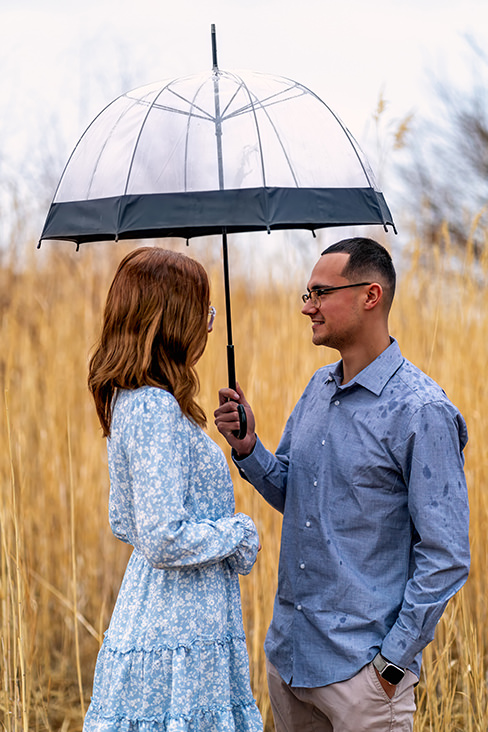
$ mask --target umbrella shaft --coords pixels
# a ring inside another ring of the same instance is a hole
[[[227,355],[228,377],[228,384],[230,388],[235,390],[236,388],[235,360],[234,347],[233,345],[227,345]]]
[[[211,34],[212,50],[212,54],[213,70],[214,70],[218,69],[217,54],[216,35],[216,31],[215,24],[211,24]]]
[[[228,371],[229,387],[235,389],[236,384],[235,369],[235,360],[232,331],[231,310],[230,279],[229,270],[227,235],[225,227],[222,232],[223,263],[226,316],[227,336],[227,357]]]
[[[219,189],[224,190],[223,154],[222,151],[222,123],[220,107],[219,80],[219,75],[216,59],[216,45],[214,49],[215,56],[214,57],[213,81],[214,89],[215,121],[215,131],[217,150],[217,161],[218,171]]]

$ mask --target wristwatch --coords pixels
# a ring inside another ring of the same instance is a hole
[[[396,686],[403,678],[405,674],[405,669],[398,666],[392,663],[382,656],[379,652],[372,661],[373,665],[377,670],[381,677],[385,679],[389,683]]]

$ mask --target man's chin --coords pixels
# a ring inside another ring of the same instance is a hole
[[[339,346],[336,343],[334,338],[327,334],[323,333],[321,334],[317,332],[313,332],[312,337],[312,343],[316,346],[320,346],[332,348],[339,350]]]
[[[317,333],[313,333],[312,336],[312,343],[317,346],[327,345],[324,343],[324,339],[323,335],[322,337]]]

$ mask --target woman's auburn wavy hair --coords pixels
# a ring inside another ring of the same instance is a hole
[[[200,387],[195,365],[205,350],[208,335],[209,283],[205,269],[196,261],[182,254],[154,247],[141,247],[129,253],[120,263],[108,293],[104,312],[101,336],[89,363],[88,387],[94,399],[99,420],[105,437],[110,437],[113,399],[119,389],[133,390],[146,385],[162,388],[173,394],[185,416],[201,427],[206,426],[206,415],[194,398]]]

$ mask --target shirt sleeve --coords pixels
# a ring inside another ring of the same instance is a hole
[[[290,433],[286,428],[275,455],[266,449],[258,436],[253,452],[245,458],[238,460],[233,450],[233,460],[239,471],[241,477],[250,482],[272,507],[283,514],[285,505],[288,465]]]
[[[243,543],[248,549],[248,564],[254,563],[258,546],[257,532],[251,519],[241,513],[214,521],[204,518],[198,522],[191,518],[185,506],[185,499],[188,493],[189,467],[189,433],[183,424],[177,405],[169,409],[157,408],[150,400],[131,422],[129,426],[130,436],[127,442],[127,448],[133,495],[133,506],[136,535],[133,543],[136,549],[141,552],[153,567],[163,569],[172,569],[214,564],[232,555],[242,548]]]
[[[294,408],[287,421],[280,441],[275,454],[265,448],[259,438],[251,455],[241,459],[237,459],[234,450],[232,454],[234,462],[242,478],[251,483],[271,506],[283,514],[285,505],[294,424],[299,424],[300,416],[307,407],[309,400],[314,398],[314,392],[317,383],[321,383],[325,369],[319,369],[312,377]]]
[[[413,542],[410,574],[405,588],[403,602],[396,621],[384,639],[381,652],[390,661],[407,668],[419,652],[433,639],[435,628],[449,600],[463,585],[468,575],[470,558],[469,541],[469,511],[462,450],[467,440],[466,426],[462,417],[453,406],[440,403],[432,403],[424,406],[413,416],[407,436],[400,448],[400,458],[408,491],[409,510],[413,526]]]

